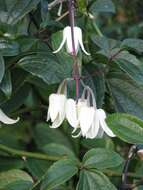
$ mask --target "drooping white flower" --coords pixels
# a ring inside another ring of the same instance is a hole
[[[15,120],[10,118],[0,109],[0,122],[4,123],[5,124],[14,124],[19,121],[20,118],[19,117],[16,119]]]
[[[79,117],[80,111],[82,107],[86,106],[87,102],[83,100],[79,99],[77,104],[75,100],[70,98],[70,99],[67,100],[66,105],[66,117],[69,123],[75,130],[80,127],[79,124]]]
[[[97,119],[101,128],[102,128],[107,135],[111,137],[115,137],[116,136],[111,130],[108,126],[105,120],[106,118],[106,114],[104,110],[102,109],[98,109],[96,110],[97,118]]]
[[[47,122],[48,120],[49,122],[50,118],[52,123],[51,128],[56,128],[60,126],[64,120],[65,118],[65,112],[66,96],[63,94],[51,94],[49,97],[49,105],[47,117]]]
[[[66,42],[66,44],[67,52],[71,54],[73,54],[72,36],[71,32],[71,28],[72,27],[68,26],[64,28],[63,33],[63,38],[61,43],[58,49],[53,52],[54,53],[56,53],[60,51]],[[90,55],[85,49],[83,43],[82,34],[82,30],[78,27],[74,27],[74,36],[75,50],[77,55],[78,51],[80,46],[82,50],[86,55]]]
[[[92,139],[97,137],[100,138],[103,136],[104,132],[109,136],[111,137],[115,137],[114,133],[110,130],[106,123],[105,118],[106,120],[106,115],[103,109],[97,109],[95,99],[92,91],[89,87],[86,89],[84,89],[82,97],[77,103],[72,99],[68,99],[66,105],[66,117],[70,125],[74,128],[73,133],[74,133],[79,127],[80,131],[77,135],[74,136],[73,134],[73,137],[83,136],[83,137]],[[92,97],[92,104],[94,105],[91,105],[90,96]],[[87,96],[85,99],[86,90],[87,92]]]

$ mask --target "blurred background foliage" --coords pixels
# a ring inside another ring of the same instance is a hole
[[[127,157],[129,149],[132,144],[143,144],[143,42],[142,38],[143,32],[143,1],[139,0],[76,0],[76,25],[82,28],[85,46],[92,55],[88,57],[79,53],[79,60],[82,66],[82,73],[84,81],[93,89],[96,97],[98,107],[103,107],[109,115],[107,122],[118,138],[111,139],[105,135],[103,139],[86,140],[82,138],[76,139],[71,138],[71,129],[66,122],[58,129],[54,130],[49,128],[49,123],[45,123],[48,106],[48,96],[56,91],[59,84],[65,77],[71,77],[72,71],[72,58],[63,50],[56,55],[51,52],[58,47],[62,37],[62,29],[69,24],[66,1],[64,2],[61,16],[56,16],[59,9],[59,4],[52,6],[53,1],[47,0],[0,0],[0,107],[9,115],[14,118],[20,115],[21,121],[12,126],[6,126],[1,123],[0,134],[0,190],[47,190],[51,189],[58,190],[111,190],[118,189],[121,185],[121,178],[124,161]],[[132,161],[131,167],[129,169],[129,183],[134,184],[143,177],[143,164],[140,158],[136,156]],[[75,95],[74,88],[74,83],[71,88],[69,84],[69,94]],[[143,186],[138,186],[135,190],[142,190]],[[67,155],[67,159],[61,159],[62,155]],[[124,112],[121,114],[116,114],[116,112]],[[132,190],[136,185],[130,187]]]

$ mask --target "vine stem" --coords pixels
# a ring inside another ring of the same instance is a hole
[[[75,23],[74,19],[75,15],[74,14],[75,11],[74,4],[75,3],[74,0],[68,0],[69,17],[69,20],[71,29],[72,45],[72,55],[74,63],[73,70],[73,78],[75,79],[76,83],[76,101],[78,101],[79,95],[79,82],[80,78],[79,73],[79,68],[77,58],[75,46],[74,35],[75,35],[74,32],[74,21]]]
[[[19,157],[25,157],[38,159],[43,160],[48,160],[55,161],[66,158],[66,156],[49,156],[51,155],[41,153],[29,152],[21,150],[19,150],[12,148],[6,146],[2,144],[0,144],[0,150],[14,156]]]

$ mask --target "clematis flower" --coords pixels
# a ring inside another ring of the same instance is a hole
[[[106,123],[105,118],[106,120],[106,115],[103,109],[97,109],[96,106],[95,98],[94,98],[92,90],[88,87],[88,95],[86,99],[85,96],[85,89],[84,91],[81,100],[80,98],[77,104],[73,99],[68,99],[66,105],[66,117],[69,123],[74,129],[72,133],[74,133],[79,127],[80,131],[77,135],[74,136],[73,134],[73,137],[79,137],[80,135],[86,138],[88,138],[92,139],[96,137],[102,138],[101,137],[103,136],[104,132],[109,136],[111,137],[115,137],[114,133],[110,130]],[[92,95],[93,103],[93,105],[90,104],[90,97],[88,97]]]
[[[68,26],[64,28],[63,33],[63,38],[61,43],[58,49],[53,52],[53,53],[57,53],[61,50],[65,43],[66,43],[67,51],[68,53],[73,54],[72,38],[71,29],[71,28],[72,27]],[[74,38],[75,48],[76,54],[77,54],[80,46],[82,50],[86,55],[90,55],[85,49],[83,44],[82,35],[82,30],[78,27],[74,27]]]
[[[14,124],[19,121],[20,118],[19,117],[16,119],[15,120],[10,118],[0,109],[0,122],[4,123],[5,124]]]
[[[70,98],[70,99],[67,100],[66,105],[66,117],[69,123],[74,129],[75,130],[80,127],[79,124],[79,117],[80,111],[82,107],[86,106],[87,102],[84,100],[79,99],[77,104],[76,101]]]
[[[56,128],[60,126],[64,120],[65,118],[65,112],[66,96],[63,94],[51,94],[49,97],[49,107],[47,116],[47,120],[48,122],[51,118],[52,124],[50,127],[52,128]]]

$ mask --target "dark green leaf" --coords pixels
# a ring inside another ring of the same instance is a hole
[[[74,159],[75,156],[73,152],[67,147],[63,145],[54,143],[51,143],[46,145],[42,148],[43,150],[43,151],[49,155],[56,156],[61,156],[65,155],[69,157],[69,158],[73,157]]]
[[[83,170],[82,172],[81,170],[80,177],[76,190],[118,190],[115,187],[104,174],[98,171],[97,170],[93,172],[91,171]]]
[[[71,149],[72,149],[72,146],[67,136],[63,133],[62,132],[62,131],[58,129],[54,130],[56,129],[51,129],[48,124],[44,123],[40,123],[36,126],[35,139],[35,140],[39,148],[41,148],[45,146],[50,143],[53,143],[65,145]]]
[[[3,79],[0,85],[0,88],[6,96],[7,98],[11,98],[10,97],[12,93],[12,89],[11,76],[9,71],[8,70],[5,74]]]
[[[100,13],[100,12],[115,13],[115,7],[112,1],[113,0],[97,0],[91,5],[90,9],[93,14]]]
[[[96,35],[92,35],[91,38],[94,43],[95,44],[97,44],[95,45],[102,49],[106,52],[108,53],[106,54],[110,54],[110,51],[117,46],[117,41],[106,37],[104,36],[101,37]]]
[[[13,170],[8,170],[10,171],[0,173],[0,189],[3,188],[10,190],[28,190],[26,189],[30,188],[33,183],[33,181],[31,177],[25,172],[21,170],[16,170],[17,169]]]
[[[71,64],[69,63],[67,64],[66,60],[64,60],[60,62],[59,61],[55,56],[46,52],[40,52],[40,53],[33,55],[26,56],[19,60],[18,65],[24,69],[25,70],[29,72],[33,75],[43,79],[46,83],[51,84],[57,83],[64,79],[65,78],[70,76],[71,70]]]
[[[105,89],[105,83],[104,74],[101,67],[97,64],[92,64],[90,63],[88,64],[83,67],[83,75],[85,75],[85,81],[84,79],[85,84],[89,85],[92,89],[94,93],[96,98],[97,106],[98,108],[102,107],[104,101]]]
[[[17,42],[7,39],[1,38],[0,41],[0,53],[4,56],[14,56],[19,54],[19,46]]]
[[[1,109],[2,107],[4,111],[5,109],[5,111],[10,113],[10,112],[14,111],[22,105],[23,105],[23,104],[29,93],[30,87],[28,84],[23,85],[15,94],[14,93],[10,100],[6,101],[5,103],[1,105]]]
[[[6,10],[7,11],[3,12],[3,16],[1,11],[1,21],[6,22],[9,24],[13,24],[13,25],[17,23],[20,20],[29,12],[33,9],[36,8],[37,4],[41,1],[39,0],[30,0],[24,1],[26,0],[15,1],[11,2],[11,3],[6,0]]]
[[[117,113],[119,114],[110,114],[112,115],[108,116],[107,121],[108,125],[114,133],[118,137],[124,141],[129,143],[136,144],[143,144],[143,121],[140,119],[134,116],[127,114],[121,114]]]
[[[37,179],[41,178],[47,171],[49,167],[50,167],[53,162],[46,160],[29,159],[28,160],[27,158],[25,165],[26,169],[27,167],[28,172],[30,172],[34,178],[35,177]]]
[[[123,51],[121,52],[116,56],[115,61],[123,71],[127,73],[130,77],[131,78],[136,81],[139,85],[142,85],[143,83],[142,84],[143,78],[143,66],[142,62],[139,61],[135,56],[131,54],[127,51]]]
[[[83,163],[85,167],[90,168],[104,169],[108,168],[115,167],[119,166],[123,161],[123,159],[115,152],[114,151],[102,148],[95,148],[97,149],[92,149],[86,153],[83,159]]]
[[[113,71],[109,73],[108,78],[109,85],[112,95],[116,111],[121,112],[126,112],[137,116],[143,119],[143,113],[142,115],[143,105],[143,101],[142,103],[143,95],[143,88],[140,86],[139,86],[132,80],[122,72],[118,72],[120,71],[116,69],[116,71]]]
[[[123,47],[131,49],[137,51],[138,53],[142,53],[143,51],[143,40],[141,39],[135,39],[129,38],[131,39],[126,39],[122,42],[121,47]]]
[[[9,170],[14,168],[15,169],[19,169],[24,167],[24,161],[20,158],[14,158],[6,156],[2,156],[1,154],[0,159],[0,172]]]
[[[50,190],[60,185],[61,184],[65,183],[67,181],[72,177],[78,172],[78,169],[73,161],[69,160],[61,160],[56,162],[49,168],[49,169],[42,183],[41,190]]]

